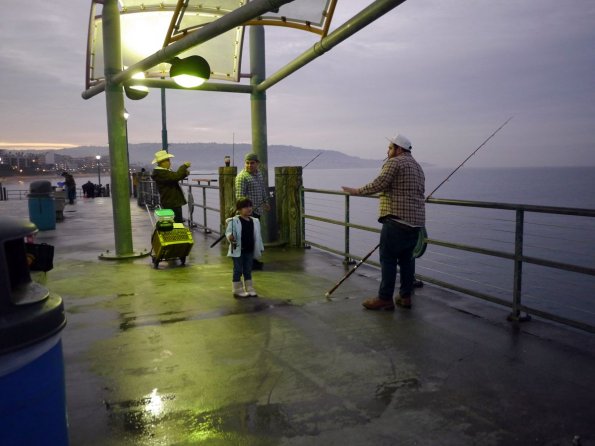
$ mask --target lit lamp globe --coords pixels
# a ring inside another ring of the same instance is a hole
[[[127,97],[132,100],[139,100],[145,98],[149,92],[148,87],[141,85],[134,85],[124,84],[124,90]],[[145,75],[143,71],[132,75],[131,79],[145,79]]]
[[[174,81],[177,84],[185,88],[193,88],[201,85],[210,78],[210,67],[207,61],[203,58],[197,55],[193,55],[184,59],[176,58],[171,62],[170,76]]]

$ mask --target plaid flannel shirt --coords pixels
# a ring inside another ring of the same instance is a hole
[[[235,192],[236,200],[242,197],[247,197],[253,202],[253,210],[257,215],[262,215],[263,211],[263,205],[268,202],[268,193],[265,186],[263,176],[260,171],[253,175],[244,169],[236,176],[235,183]]]
[[[388,216],[396,217],[412,226],[421,227],[425,226],[425,176],[421,167],[409,152],[386,160],[378,177],[366,185],[358,189],[358,193],[362,195],[368,195],[380,193],[379,214],[379,219]]]

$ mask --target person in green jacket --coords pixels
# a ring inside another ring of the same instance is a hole
[[[189,175],[190,162],[185,162],[175,171],[171,170],[171,159],[175,156],[164,150],[157,151],[151,163],[157,165],[152,172],[151,177],[156,183],[160,199],[161,207],[165,209],[171,209],[174,213],[174,222],[179,223],[184,223],[182,211],[182,206],[187,203],[186,199],[180,186],[178,183]]]

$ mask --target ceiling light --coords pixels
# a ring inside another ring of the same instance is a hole
[[[128,98],[132,100],[138,100],[142,99],[147,96],[149,91],[147,86],[140,85],[125,85],[124,87],[125,93]],[[145,79],[145,75],[143,71],[132,75],[131,79]]]
[[[203,57],[196,55],[185,58],[186,59],[175,58],[171,61],[170,76],[177,84],[185,88],[191,88],[199,86],[210,78],[210,67],[207,61]]]

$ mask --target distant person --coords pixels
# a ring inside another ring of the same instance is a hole
[[[253,210],[252,215],[259,220],[264,211],[270,211],[270,206],[268,202],[269,197],[263,176],[259,169],[260,163],[256,153],[249,153],[245,155],[245,165],[243,170],[236,176],[235,183],[235,196],[237,200],[243,197],[250,199],[253,204]],[[263,263],[255,259],[253,269],[259,270],[263,268]]]
[[[65,181],[65,186],[67,193],[69,204],[74,204],[74,200],[76,199],[76,183],[72,174],[69,173],[64,171],[64,172],[60,175],[64,177]]]
[[[94,198],[95,196],[95,185],[90,181],[86,182],[88,183],[83,184],[82,188],[84,195],[88,198]]]
[[[138,193],[139,177],[140,173],[136,172],[133,172],[132,175],[132,190],[133,198],[137,198],[138,197]]]
[[[227,225],[225,234],[230,243],[228,254],[233,260],[232,290],[234,297],[240,298],[251,297],[258,297],[253,285],[252,277],[253,261],[254,258],[259,258],[264,250],[264,246],[262,240],[259,220],[253,216],[253,208],[251,200],[245,197],[243,197],[236,201],[236,211],[239,214],[226,220]],[[242,285],[242,276],[244,282]]]
[[[342,187],[344,191],[352,195],[368,195],[380,193],[379,220],[382,224],[380,243],[381,282],[377,296],[364,301],[363,306],[370,310],[394,310],[394,304],[406,308],[411,308],[411,299],[414,285],[415,261],[412,256],[421,228],[425,226],[425,176],[422,168],[411,155],[412,144],[405,136],[398,134],[395,138],[389,139],[388,158],[376,179],[361,188]],[[399,265],[400,284],[399,297],[393,302],[397,271]]]
[[[157,164],[150,177],[156,182],[162,208],[174,210],[174,222],[179,223],[184,223],[182,211],[182,206],[186,204],[187,202],[179,182],[189,175],[190,162],[185,162],[175,171],[171,171],[171,159],[175,156],[164,150],[159,150],[155,155],[152,164]]]

